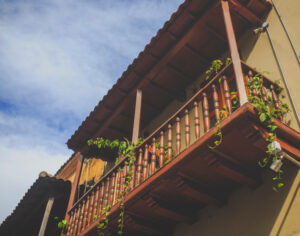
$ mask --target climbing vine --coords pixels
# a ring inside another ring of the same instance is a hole
[[[136,144],[133,143],[127,139],[123,141],[117,140],[117,139],[112,141],[108,139],[106,139],[102,138],[91,139],[87,142],[89,146],[96,145],[99,149],[104,148],[118,149],[118,157],[116,158],[115,165],[116,165],[123,159],[127,158],[125,162],[125,167],[121,169],[121,174],[124,170],[124,168],[128,168],[127,175],[126,173],[125,180],[124,189],[121,190],[118,197],[120,204],[119,208],[120,210],[118,222],[118,235],[123,235],[125,206],[124,203],[126,192],[128,191],[130,184],[132,180],[132,166],[136,159],[136,148],[143,140],[143,138],[139,138]],[[104,217],[101,222],[97,226],[99,231],[99,235],[104,235],[103,230],[107,229],[109,221],[108,217],[110,214],[111,207],[112,206],[108,205],[104,207],[102,212],[101,212]]]
[[[263,160],[259,161],[259,166],[264,167],[272,160],[271,166],[276,164],[276,163],[280,162],[280,158],[271,143],[276,140],[277,136],[276,133],[277,127],[273,118],[277,118],[284,117],[290,110],[287,104],[280,102],[279,109],[276,109],[269,94],[263,95],[263,80],[262,75],[258,73],[246,82],[246,85],[248,89],[248,99],[250,103],[254,106],[258,114],[259,119],[262,124],[266,127],[268,131],[268,135],[265,140],[268,142],[266,156]],[[220,128],[220,123],[226,114],[226,109],[222,108],[219,112],[219,117],[215,125],[217,128],[214,135],[217,139],[213,141],[213,145],[207,145],[211,149],[215,149],[221,144],[223,140],[223,136],[222,132]],[[222,68],[224,64],[221,60],[218,59],[213,61],[210,67],[206,72],[206,80],[217,74]],[[285,185],[282,181],[282,176],[283,172],[280,167],[273,178],[275,182],[275,186],[273,186],[273,191],[277,191]],[[233,91],[229,94],[231,95],[232,107],[233,110],[237,109],[239,105],[239,101],[237,91]],[[225,63],[227,65],[231,62],[231,58],[227,58]],[[280,95],[282,91],[278,86],[276,93]],[[279,97],[284,99],[284,94]],[[218,82],[221,83],[222,79],[221,77]],[[268,97],[265,100],[263,96]],[[279,83],[279,81],[275,81],[275,83]]]
[[[67,231],[69,224],[66,219],[60,220],[62,221],[58,221],[59,219],[56,215],[54,218],[57,222],[58,220],[57,226],[59,230],[60,228],[62,233],[62,234],[66,234],[67,232]]]
[[[258,163],[260,167],[265,167],[271,160],[273,164],[281,160],[277,153],[272,146],[272,142],[276,140],[277,136],[276,133],[277,127],[273,118],[273,117],[278,119],[282,116],[285,116],[290,110],[287,104],[280,102],[279,110],[275,108],[270,95],[266,94],[267,97],[266,102],[263,98],[263,82],[262,75],[258,73],[252,77],[252,79],[247,82],[246,85],[249,91],[248,98],[249,102],[253,105],[258,113],[258,116],[261,123],[266,127],[268,131],[268,135],[265,140],[268,142],[267,149],[266,153],[267,155],[263,160]],[[282,181],[282,176],[283,172],[280,167],[276,175],[273,179],[275,182],[275,186],[273,186],[273,191],[277,191],[285,185]],[[278,93],[282,93],[282,90],[279,90]]]

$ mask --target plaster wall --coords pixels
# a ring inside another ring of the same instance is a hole
[[[178,225],[175,230],[174,236],[196,236],[200,235],[211,236],[257,236],[278,235],[273,228],[279,214],[283,207],[291,189],[295,185],[294,180],[298,172],[297,168],[293,166],[285,166],[285,175],[284,179],[285,185],[284,189],[277,193],[272,190],[272,177],[274,174],[270,171],[265,171],[263,177],[263,184],[256,189],[251,189],[244,187],[235,192],[230,196],[226,205],[219,208],[215,206],[208,206],[198,212],[197,221],[192,225],[182,224]],[[290,223],[286,225],[284,223],[284,227],[279,235],[286,236],[292,235],[300,232],[299,217],[294,219]],[[293,228],[290,228],[292,224]]]

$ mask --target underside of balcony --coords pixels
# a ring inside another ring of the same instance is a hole
[[[264,158],[267,144],[265,140],[266,130],[258,120],[256,112],[251,104],[246,103],[221,122],[221,127],[223,138],[222,144],[213,149],[209,148],[216,138],[214,134],[217,128],[213,128],[180,153],[172,160],[139,184],[125,198],[124,235],[171,235],[173,227],[180,222],[193,223],[197,211],[209,204],[214,204],[218,206],[225,204],[230,193],[241,186],[257,187],[260,183],[260,174],[262,170],[257,163]],[[300,161],[300,134],[279,121],[275,120],[277,127],[277,140],[281,145],[284,151]],[[112,208],[109,218],[109,226],[104,235],[117,235],[120,203],[116,203]],[[80,235],[97,235],[96,226],[103,217],[96,220],[80,233]]]

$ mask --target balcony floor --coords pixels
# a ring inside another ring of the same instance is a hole
[[[125,222],[124,235],[171,235],[173,227],[180,222],[191,223],[195,221],[197,211],[209,204],[224,205],[230,193],[241,186],[257,187],[260,183],[260,176],[262,169],[258,165],[258,161],[264,159],[267,144],[264,137],[266,131],[258,120],[253,107],[249,104],[245,104],[222,122],[221,127],[223,138],[221,145],[214,149],[207,148],[215,139],[214,133],[216,128],[212,129],[199,139],[179,154],[170,162],[142,183],[125,197]],[[300,134],[279,121],[275,121],[278,127],[277,132],[278,140],[285,151],[296,159],[300,160]],[[117,222],[119,210],[119,204],[112,206],[108,231],[105,235],[117,235]],[[97,235],[96,226],[99,221],[98,219],[79,235]]]

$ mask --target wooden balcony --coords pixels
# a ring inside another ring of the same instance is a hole
[[[232,64],[229,64],[210,80],[182,107],[139,145],[135,164],[132,168],[132,180],[124,201],[125,205],[124,230],[124,235],[170,235],[174,226],[179,222],[193,222],[197,211],[209,204],[214,204],[221,206],[226,203],[227,196],[234,190],[243,185],[253,188],[259,185],[261,169],[257,162],[265,157],[266,145],[265,136],[268,132],[261,123],[253,106],[249,103],[236,107],[232,100],[231,92],[236,92],[234,73]],[[123,159],[104,176],[83,196],[76,202],[69,212],[70,222],[67,235],[97,235],[97,225],[103,218],[102,209],[108,205],[112,206],[109,217],[109,223],[104,235],[117,235],[120,202],[118,200],[120,192],[125,189],[125,177],[129,171],[126,165],[126,159]],[[278,128],[277,132],[278,140],[285,152],[299,160],[300,154],[300,134],[287,126],[282,121],[274,119]],[[264,92],[272,97],[274,107],[278,108],[277,91],[281,88],[263,76]],[[219,111],[222,107],[226,109],[226,114],[220,123],[223,139],[220,145],[215,148],[210,148],[216,139],[215,133],[218,128],[214,126],[219,118]],[[255,70],[242,63],[245,82],[251,78],[251,74],[257,74]]]

